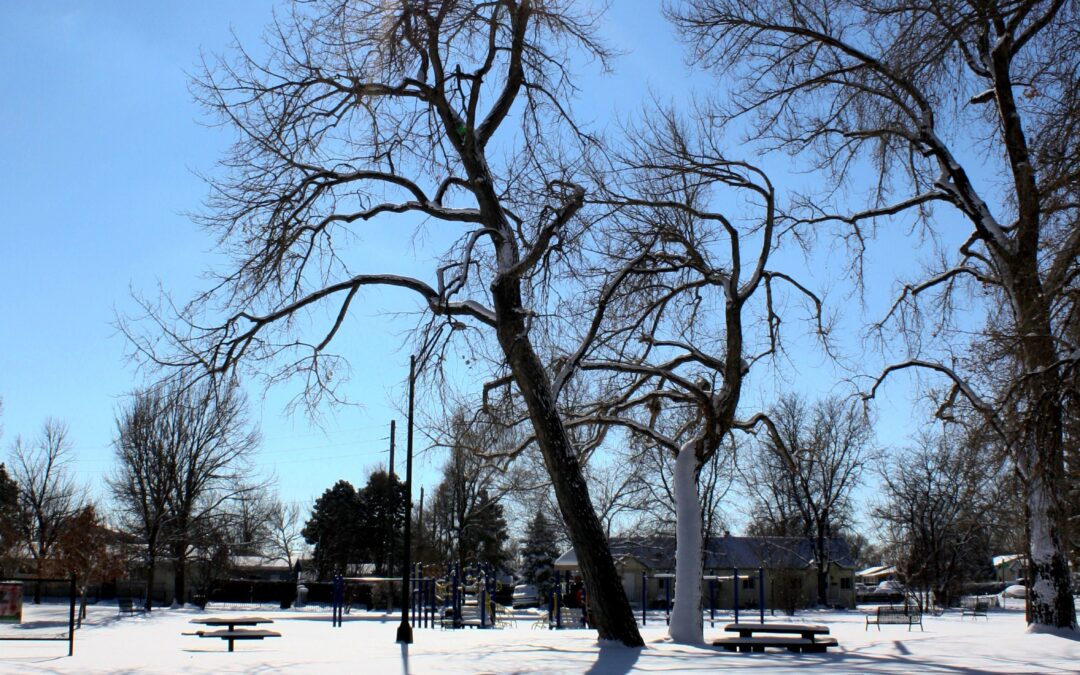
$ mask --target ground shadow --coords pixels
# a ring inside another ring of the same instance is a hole
[[[623,645],[601,644],[596,662],[586,671],[586,675],[623,675],[632,671],[640,656],[643,648],[639,647],[628,647]]]

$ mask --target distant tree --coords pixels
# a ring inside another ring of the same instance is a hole
[[[505,547],[509,534],[501,501],[507,487],[501,480],[505,473],[504,466],[485,457],[485,452],[500,442],[496,426],[489,426],[481,420],[471,420],[459,411],[450,422],[449,455],[442,469],[442,478],[433,495],[428,520],[429,532],[439,548],[441,557],[463,564],[480,560],[500,567],[508,561],[509,554]]]
[[[962,581],[988,576],[991,554],[989,546],[993,534],[994,512],[999,499],[996,487],[1000,474],[998,466],[984,450],[948,436],[940,434],[921,438],[918,445],[895,456],[881,472],[881,502],[873,509],[873,517],[881,524],[885,544],[892,552],[899,571],[911,587],[930,591],[938,603],[947,605],[957,597]]]
[[[169,433],[165,424],[168,400],[161,388],[149,388],[134,393],[118,414],[116,420],[116,436],[113,442],[116,462],[112,473],[107,480],[116,504],[120,527],[135,538],[139,545],[136,549],[144,566],[146,582],[144,609],[151,612],[158,560],[164,549],[170,515],[168,502],[173,476]]]
[[[11,572],[8,568],[11,561],[11,555],[17,546],[19,537],[18,520],[19,516],[18,501],[18,486],[10,477],[4,464],[0,462],[0,577],[8,576]]]
[[[404,523],[406,508],[405,485],[394,475],[381,470],[373,472],[369,477],[367,484],[357,493],[364,519],[360,524],[362,545],[358,552],[368,561],[375,563],[377,572],[381,574],[393,574],[394,570],[390,569],[390,562],[402,548]]]
[[[552,576],[554,569],[553,564],[560,554],[557,543],[558,535],[555,527],[543,511],[537,511],[527,528],[520,552],[522,563],[521,573],[524,581],[542,588],[547,585]]]
[[[365,513],[358,493],[349,481],[339,480],[334,486],[328,489],[316,500],[310,517],[305,524],[302,533],[305,541],[313,547],[312,561],[319,579],[326,579],[335,574],[345,574],[351,563],[361,562],[356,558],[363,532]]]
[[[236,382],[218,383],[207,380],[191,384],[181,379],[162,384],[134,396],[130,407],[118,419],[117,470],[110,483],[126,517],[147,540],[149,557],[156,557],[164,546],[174,564],[174,602],[186,602],[188,559],[215,538],[214,531],[228,523],[227,505],[244,493],[261,489],[252,479],[250,457],[259,444],[259,435],[248,426],[246,401]]]
[[[87,608],[87,590],[93,584],[114,580],[125,573],[127,557],[125,547],[119,535],[109,529],[93,504],[88,504],[64,522],[56,546],[53,566],[59,574],[76,574],[80,601],[79,626],[86,616]]]
[[[300,508],[296,503],[287,504],[280,501],[275,501],[272,506],[267,524],[269,536],[267,544],[266,555],[270,560],[280,560],[285,562],[289,565],[290,569],[294,569],[302,554],[304,545],[304,537],[302,533],[302,526],[299,521],[300,515]]]
[[[40,577],[45,575],[66,522],[81,510],[84,504],[83,490],[76,486],[70,472],[72,452],[67,425],[51,418],[44,423],[39,436],[28,442],[17,436],[12,451],[12,475],[19,488],[18,499],[19,517],[17,521],[21,543],[25,545],[33,560],[35,574]],[[41,584],[35,584],[34,603],[39,604],[41,600]]]
[[[829,566],[834,562],[831,541],[850,525],[854,510],[851,498],[872,455],[872,429],[865,414],[838,398],[828,398],[810,406],[797,396],[787,395],[770,411],[771,431],[756,457],[743,463],[741,469],[746,491],[751,497],[751,510],[762,521],[757,524],[759,531],[776,535],[808,537],[812,543],[817,574],[817,600],[823,605],[828,603]]]

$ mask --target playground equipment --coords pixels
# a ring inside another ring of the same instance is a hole
[[[739,624],[740,612],[740,582],[753,578],[748,573],[740,576],[739,569],[733,566],[731,576],[711,575],[702,576],[703,580],[708,582],[709,592],[710,627],[715,627],[716,619],[716,612],[717,586],[719,582],[732,581],[732,606],[734,614],[734,622]],[[652,578],[663,581],[664,595],[665,621],[670,624],[671,605],[672,597],[671,592],[674,575],[669,573],[653,574]],[[764,568],[758,567],[757,574],[758,606],[760,622],[765,623],[765,583]],[[642,626],[646,626],[648,604],[647,597],[648,581],[649,575],[642,571],[642,591],[641,618]]]
[[[580,581],[581,599],[574,598],[574,605],[579,603],[580,607],[572,607],[564,599],[571,595],[571,590],[574,586],[574,581],[570,571],[562,572],[555,570],[553,578],[553,583],[548,594],[549,604],[548,629],[579,628],[585,628],[590,625],[589,614],[589,602],[588,590],[584,583]],[[570,609],[575,610],[571,615]]]

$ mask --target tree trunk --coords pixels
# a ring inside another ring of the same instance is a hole
[[[144,603],[144,609],[148,612],[152,611],[152,598],[156,575],[156,556],[152,555],[148,557],[147,576],[147,582]]]
[[[639,647],[644,645],[616,569],[599,519],[593,507],[578,459],[559,414],[549,378],[529,339],[518,280],[502,277],[491,286],[497,320],[497,335],[519,390],[528,408],[533,428],[577,557],[580,570],[591,595],[591,610],[601,640],[617,640],[628,646]]]
[[[181,606],[186,602],[186,569],[185,558],[186,546],[177,546],[174,550],[174,593],[173,604]]]
[[[676,458],[673,483],[676,511],[676,542],[675,603],[670,622],[668,634],[674,642],[684,644],[703,644],[702,581],[704,562],[703,536],[702,532],[703,516],[700,498],[697,487],[697,480],[701,467],[693,444],[688,443],[682,447]]]

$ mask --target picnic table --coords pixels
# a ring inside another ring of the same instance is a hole
[[[271,637],[280,637],[280,633],[270,630],[245,628],[249,626],[257,626],[261,624],[272,624],[273,620],[256,616],[228,616],[224,617],[210,617],[193,619],[189,622],[218,628],[218,630],[200,631],[184,634],[197,636],[201,638],[219,638],[228,641],[228,652],[234,652],[234,640],[260,640]]]
[[[767,647],[781,647],[793,652],[825,652],[828,648],[838,644],[835,638],[818,636],[827,636],[830,632],[828,627],[819,624],[755,623],[729,623],[723,629],[728,632],[737,632],[740,637],[722,638],[714,641],[712,645],[723,647],[729,651],[753,652],[761,652]]]

